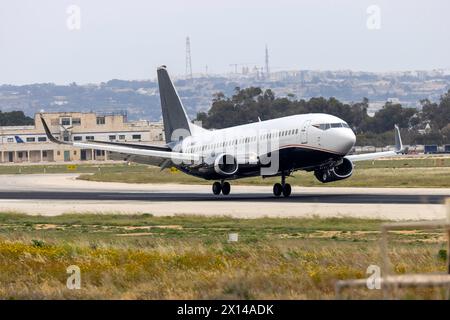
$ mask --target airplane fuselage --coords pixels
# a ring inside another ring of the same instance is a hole
[[[318,113],[297,115],[243,125],[217,130],[203,131],[199,134],[194,134],[183,139],[179,146],[181,152],[199,154],[204,161],[200,165],[190,164],[181,164],[177,167],[185,173],[207,179],[233,179],[252,176],[269,176],[297,170],[313,170],[318,167],[335,162],[344,157],[351,149],[355,142],[355,135],[346,122],[339,118],[331,115]],[[208,164],[213,167],[215,158],[223,154],[230,155],[237,159],[237,163],[242,163],[236,172],[228,175],[220,174],[210,168]]]

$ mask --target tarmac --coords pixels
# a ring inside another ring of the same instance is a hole
[[[78,174],[26,174],[22,175],[2,175],[0,187],[0,211],[47,215],[57,215],[67,213],[105,213],[128,214],[150,213],[154,215],[223,215],[244,218],[269,217],[355,217],[394,220],[422,220],[443,219],[448,216],[444,204],[446,197],[450,198],[450,188],[349,188],[327,187],[309,187],[293,186],[293,192],[290,198],[278,198],[272,195],[272,186],[232,186],[231,194],[227,196],[216,196],[212,194],[210,185],[160,184],[132,184],[76,180]]]

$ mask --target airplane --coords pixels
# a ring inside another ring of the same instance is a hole
[[[281,180],[273,185],[273,194],[277,197],[290,197],[292,190],[291,185],[285,181],[294,171],[301,170],[312,172],[319,181],[326,183],[349,178],[354,170],[353,162],[397,155],[404,151],[398,126],[395,126],[395,149],[391,151],[379,152],[357,155],[349,155],[356,141],[356,135],[345,121],[333,115],[318,113],[301,114],[257,122],[216,130],[208,130],[190,121],[165,66],[160,66],[157,71],[166,145],[150,145],[91,140],[87,141],[60,141],[54,137],[41,114],[41,119],[48,139],[53,143],[70,145],[74,147],[110,151],[110,159],[160,166],[161,170],[174,167],[187,174],[213,181],[212,190],[214,195],[229,195],[231,188],[229,181],[240,178],[259,176],[265,177],[280,176]]]

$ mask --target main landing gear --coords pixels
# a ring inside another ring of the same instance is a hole
[[[224,195],[228,195],[230,193],[231,187],[230,183],[222,180],[221,182],[217,182],[217,181],[213,183],[212,188],[213,194],[218,195],[221,193]]]
[[[290,184],[285,182],[285,178],[286,178],[284,173],[282,173],[281,179],[281,183],[278,183],[274,184],[273,189],[273,194],[277,197],[281,196],[282,193],[284,197],[289,197],[291,194],[292,189]]]

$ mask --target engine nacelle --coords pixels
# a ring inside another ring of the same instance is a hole
[[[229,154],[222,153],[217,156],[214,161],[214,168],[215,172],[221,175],[226,176],[232,175],[236,173],[238,169],[238,165],[237,161],[235,157]]]
[[[326,183],[341,180],[348,178],[352,175],[354,166],[352,162],[348,158],[343,158],[343,162],[334,167],[327,169],[321,169],[314,171],[314,174],[317,179],[323,183]]]

